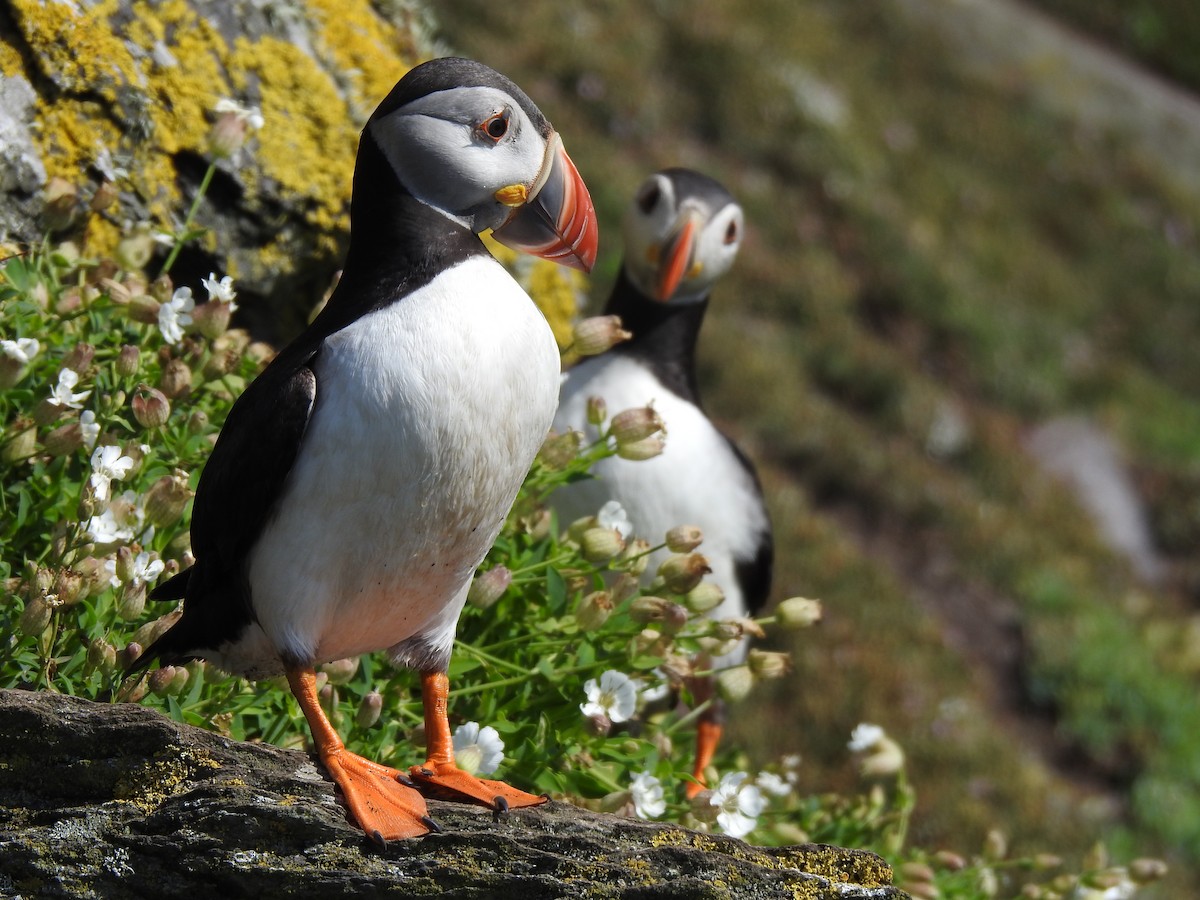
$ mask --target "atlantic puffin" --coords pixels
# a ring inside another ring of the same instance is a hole
[[[586,432],[588,398],[602,397],[611,411],[651,404],[666,424],[665,452],[649,460],[604,459],[592,469],[594,479],[577,482],[555,493],[551,501],[563,523],[594,513],[608,500],[621,503],[636,534],[654,543],[676,525],[697,525],[703,530],[702,552],[712,569],[711,579],[724,591],[724,601],[709,614],[717,619],[750,615],[761,609],[770,591],[774,551],[772,529],[755,469],[744,453],[705,415],[698,390],[695,357],[697,341],[714,283],[731,268],[744,235],[743,209],[720,183],[691,169],[673,168],[654,173],[640,185],[623,219],[624,256],[620,273],[603,312],[619,316],[632,338],[601,355],[588,358],[568,371],[561,389],[555,429]],[[710,677],[697,679],[691,685],[696,701],[712,700],[698,724],[697,753],[689,796],[698,793],[721,734],[723,711]],[[747,652],[744,640],[735,653],[710,661],[716,668],[740,662]],[[669,551],[657,550],[645,572],[648,580]]]
[[[523,91],[506,77],[479,62],[447,57],[416,66],[402,78],[369,118],[361,135],[353,179],[350,243],[339,283],[320,315],[268,365],[234,404],[199,481],[190,529],[195,564],[157,588],[155,599],[183,599],[182,616],[136,662],[174,664],[197,658],[255,680],[283,673],[310,726],[317,755],[344,795],[350,813],[367,835],[381,843],[435,831],[422,793],[476,802],[501,810],[544,802],[501,783],[474,778],[455,766],[447,711],[447,668],[457,621],[474,572],[488,551],[552,422],[560,379],[560,356],[549,325],[528,296],[486,249],[477,234],[489,228],[502,244],[588,272],[594,263],[599,233],[589,193],[551,124]],[[406,772],[356,756],[347,750],[317,701],[315,665],[380,649],[421,675],[428,758]]]

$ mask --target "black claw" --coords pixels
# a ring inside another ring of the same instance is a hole
[[[430,816],[421,816],[420,821],[433,833],[439,834],[444,833],[442,827]]]
[[[401,785],[411,788],[416,788],[416,783],[406,774],[397,772],[396,779]]]
[[[506,799],[502,796],[496,796],[493,800],[493,804],[496,812],[500,814],[507,813],[509,810],[509,805]]]
[[[374,830],[369,837],[379,846],[381,850],[387,850],[387,842],[378,830]]]
[[[427,777],[433,777],[435,773],[431,770],[422,766],[419,770],[421,774]]]

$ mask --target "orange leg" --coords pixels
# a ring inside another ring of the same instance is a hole
[[[341,789],[352,816],[365,833],[379,843],[422,835],[439,829],[429,816],[425,801],[419,792],[397,780],[404,777],[399,771],[348,752],[319,703],[313,668],[289,669],[287,675],[289,685],[299,703],[311,730],[318,756],[333,779]]]
[[[694,781],[687,784],[685,790],[686,795],[690,800],[706,788],[705,771],[711,763],[722,735],[723,727],[724,709],[721,699],[715,695],[715,683],[712,676],[699,676],[690,681],[694,703],[698,704],[708,701],[709,705],[697,724],[696,755],[693,770]],[[708,658],[704,656],[699,664],[706,666],[710,665]]]
[[[437,798],[478,803],[499,810],[538,805],[545,802],[547,798],[526,793],[501,782],[480,779],[458,768],[454,760],[453,746],[447,711],[449,681],[445,671],[427,671],[422,673],[422,693],[427,741],[427,758],[424,765],[411,767],[410,776],[419,788],[429,796]]]

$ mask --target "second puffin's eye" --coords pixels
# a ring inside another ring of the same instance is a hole
[[[644,214],[649,214],[657,204],[661,195],[661,191],[656,181],[652,181],[637,193],[635,201]]]
[[[724,238],[724,243],[727,245],[735,243],[738,238],[738,228],[736,222],[730,222],[726,230]]]
[[[507,111],[503,111],[494,115],[487,119],[478,126],[480,132],[489,139],[495,142],[499,142],[507,133],[509,129],[509,117]]]

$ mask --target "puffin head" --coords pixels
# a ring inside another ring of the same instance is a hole
[[[402,186],[415,198],[475,232],[492,229],[494,238],[507,246],[589,272],[595,262],[598,238],[596,217],[588,191],[548,120],[517,84],[483,64],[465,59],[442,57],[410,69],[373,113],[364,130],[364,141],[372,138]]]
[[[732,196],[719,182],[692,170],[673,167],[653,174],[642,183],[624,216],[623,233],[625,243],[624,266],[627,275],[643,295],[666,304],[683,304],[701,301],[707,296],[712,286],[733,264],[744,230],[743,211]]]

